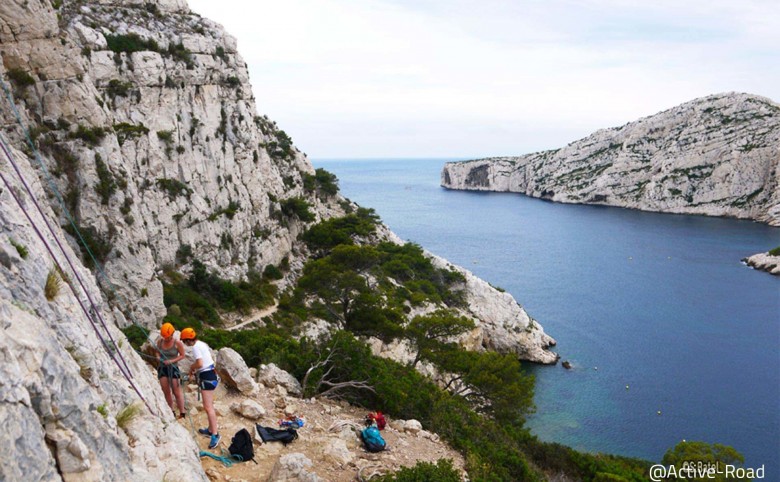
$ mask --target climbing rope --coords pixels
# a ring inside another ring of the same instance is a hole
[[[244,462],[243,458],[239,455],[235,455],[231,454],[223,448],[221,451],[221,455],[217,455],[210,452],[201,450],[199,453],[199,457],[209,457],[218,461],[222,463],[226,467],[231,467],[234,463],[239,462]]]
[[[96,304],[14,159],[7,143],[0,133],[0,146],[44,222],[52,239],[54,239],[75,278],[83,291],[91,308],[89,311],[77,294],[76,289],[69,278],[64,280],[69,287],[93,327],[93,329],[111,358],[151,413],[156,414],[133,381],[133,375]],[[33,157],[44,176],[47,179],[50,189],[54,193],[64,216],[68,220],[73,232],[97,271],[97,278],[104,288],[107,288],[120,307],[128,308],[129,302],[119,293],[85,240],[50,172],[48,170],[25,125],[8,86],[0,76],[0,83],[16,120],[33,154]],[[53,251],[33,219],[27,211],[8,181],[0,171],[3,181],[61,272],[65,273]],[[137,350],[135,351],[147,358],[158,360],[161,363],[167,359],[153,340],[148,331],[138,323],[132,310],[122,311],[127,314],[131,324],[139,328],[149,343],[159,353],[157,357],[152,357]],[[193,438],[196,438],[193,417],[186,416],[187,413],[186,397],[183,397],[186,418],[188,419]],[[101,333],[94,318],[97,317],[110,342],[106,341]],[[173,391],[173,377],[169,375],[169,385]],[[179,383],[183,394],[182,382],[186,381],[186,377],[181,378]],[[119,361],[114,354],[118,354]]]

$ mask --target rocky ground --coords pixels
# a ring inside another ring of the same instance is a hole
[[[219,455],[226,451],[234,434],[245,427],[253,436],[256,464],[252,462],[237,463],[229,467],[210,457],[201,458],[202,466],[212,481],[262,481],[269,480],[342,481],[369,480],[372,476],[393,472],[404,466],[413,466],[419,461],[435,462],[441,459],[451,459],[455,467],[462,470],[464,463],[462,456],[439,439],[438,435],[425,430],[417,421],[388,419],[388,424],[382,434],[388,445],[387,451],[376,454],[365,451],[358,437],[358,433],[368,412],[374,409],[351,406],[346,402],[320,398],[303,399],[295,395],[301,388],[293,377],[273,365],[261,366],[259,370],[249,369],[232,349],[224,348],[215,355],[223,381],[216,391],[215,404],[222,441],[219,448],[209,452]],[[209,439],[196,433],[198,428],[207,426],[207,421],[194,384],[185,384],[185,395],[188,417],[178,421],[188,432],[200,449],[208,451]],[[278,428],[280,420],[293,414],[305,419],[305,425],[298,430],[299,438],[286,446],[278,442],[262,443],[255,429],[255,424]],[[181,366],[186,370],[186,363]]]
[[[760,253],[741,260],[748,265],[758,270],[766,271],[773,275],[780,276],[780,256],[773,256],[768,253]]]

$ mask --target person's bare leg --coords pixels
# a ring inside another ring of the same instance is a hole
[[[177,404],[179,409],[179,413],[185,413],[184,400],[180,380],[178,379],[173,379],[173,393],[176,399]]]
[[[214,391],[210,390],[204,390],[201,395],[204,409],[207,415],[209,424],[209,431],[213,434],[217,434],[218,432],[217,420],[213,402],[214,402]]]
[[[173,412],[173,403],[171,389],[168,377],[163,377],[159,379],[161,387],[165,397],[166,401]]]

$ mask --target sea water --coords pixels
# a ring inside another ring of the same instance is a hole
[[[399,235],[507,290],[558,341],[557,352],[574,365],[571,371],[558,366],[530,366],[536,377],[536,411],[527,424],[542,440],[559,442],[584,451],[612,453],[660,461],[665,451],[684,439],[731,445],[746,457],[746,467],[766,466],[766,480],[780,480],[780,278],[749,268],[740,262],[741,258],[780,246],[780,229],[748,221],[644,212],[610,207],[558,204],[509,193],[483,193],[445,190],[439,186],[443,159],[320,160],[313,163],[338,175],[342,193],[362,206],[374,208],[386,224]]]

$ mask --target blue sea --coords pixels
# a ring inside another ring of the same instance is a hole
[[[612,453],[660,461],[665,451],[684,439],[731,445],[746,457],[746,467],[766,466],[766,480],[780,480],[780,278],[743,266],[741,258],[780,246],[780,229],[748,221],[643,212],[609,207],[556,204],[515,194],[450,191],[438,186],[444,159],[385,159],[381,160],[314,160],[315,167],[324,167],[338,176],[343,194],[363,206],[372,207],[401,238],[411,240],[509,291],[558,343],[556,351],[575,366],[571,371],[558,366],[530,366],[536,377],[536,413],[528,420],[531,431],[543,440],[559,442],[584,451]]]

